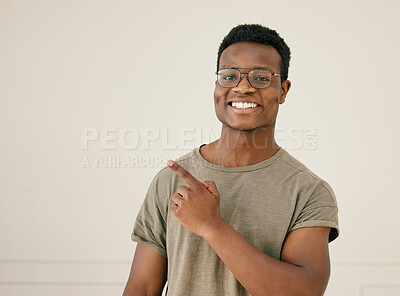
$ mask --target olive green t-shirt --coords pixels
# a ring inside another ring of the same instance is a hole
[[[204,159],[198,151],[204,144],[175,160],[195,177],[210,181],[214,181],[220,194],[220,214],[229,224],[252,244],[267,255],[279,260],[285,237],[293,230],[304,227],[322,226],[331,228],[329,241],[333,240],[339,235],[338,220],[338,209],[334,192],[328,183],[313,173],[308,168],[282,148],[271,157],[258,163],[242,167],[228,167],[216,165]],[[171,196],[176,193],[178,185],[188,185],[169,168],[165,167],[158,172],[152,181],[136,219],[131,237],[133,241],[141,242],[168,259],[167,295],[178,296],[250,295],[231,273],[206,240],[192,233],[184,227],[180,223],[170,210]]]

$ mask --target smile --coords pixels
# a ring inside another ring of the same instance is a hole
[[[241,109],[254,108],[258,106],[259,105],[255,103],[239,102],[230,102],[229,104],[233,107],[239,109]]]
[[[236,113],[243,114],[254,112],[260,108],[260,105],[256,104],[257,103],[238,102],[229,102],[228,104],[230,108],[228,109],[230,109]]]

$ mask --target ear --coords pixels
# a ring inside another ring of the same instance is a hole
[[[285,100],[286,96],[289,91],[291,86],[291,82],[288,80],[286,80],[282,82],[281,87],[279,102],[281,104],[283,104]]]
[[[216,87],[218,83],[216,79],[215,81],[215,85]]]

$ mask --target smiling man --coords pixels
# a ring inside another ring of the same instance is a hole
[[[288,76],[290,51],[284,40],[275,31],[260,25],[239,25],[231,30],[221,43],[218,54],[214,101],[216,114],[222,125],[221,137],[210,144],[203,144],[175,161],[168,161],[168,167],[161,169],[151,183],[134,225],[132,240],[138,242],[129,278],[123,295],[160,295],[167,280],[167,295],[179,296],[216,295],[323,295],[330,275],[329,243],[339,235],[336,197],[330,185],[276,143],[274,137],[274,129],[279,107],[284,102],[291,85]]]

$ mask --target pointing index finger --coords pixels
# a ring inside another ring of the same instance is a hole
[[[184,181],[187,185],[192,186],[199,183],[198,180],[185,169],[182,167],[177,163],[171,160],[168,160],[167,165]]]

